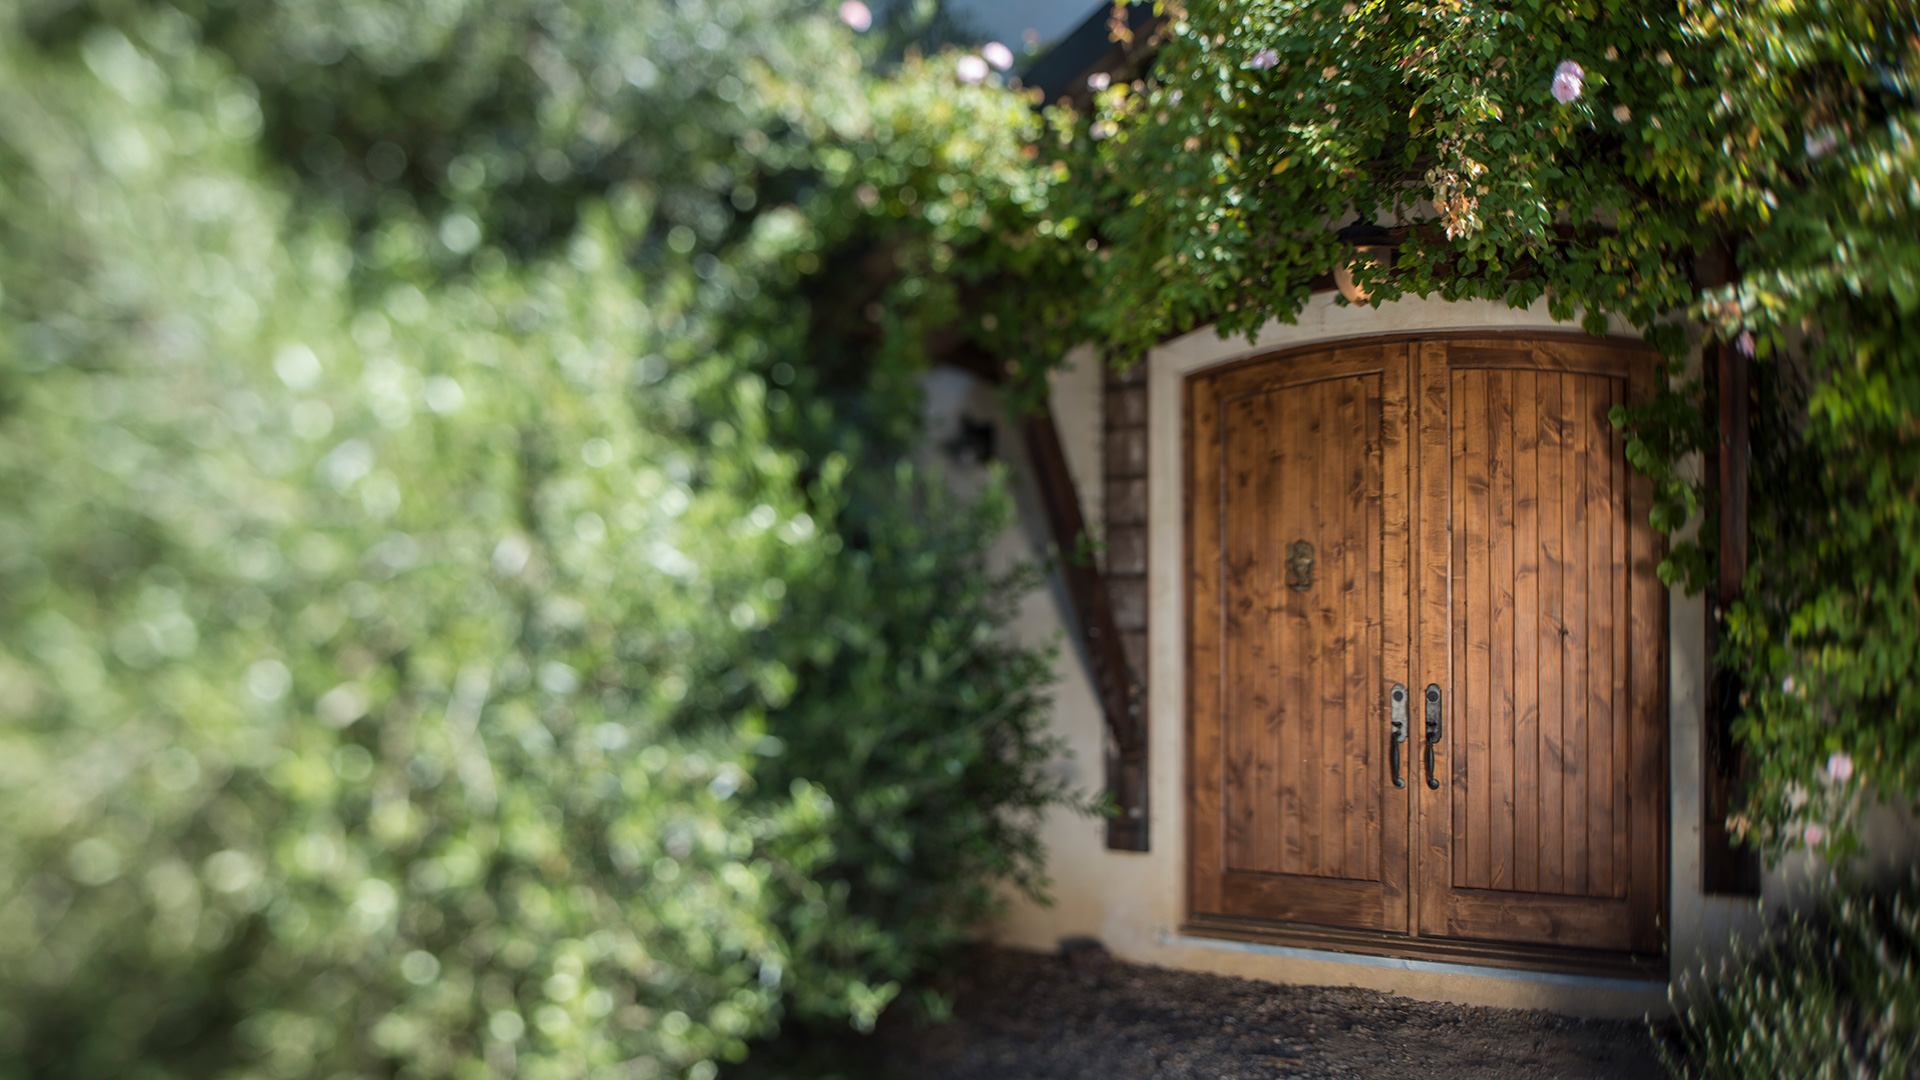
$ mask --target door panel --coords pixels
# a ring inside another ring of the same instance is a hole
[[[1627,716],[1615,714],[1616,674],[1625,675],[1624,620],[1614,618],[1626,589],[1626,561],[1615,558],[1624,524],[1624,460],[1612,452],[1607,410],[1623,399],[1621,381],[1601,376],[1453,368],[1450,381],[1456,407],[1453,498],[1455,567],[1454,633],[1467,670],[1453,681],[1453,709],[1465,753],[1455,758],[1455,783],[1468,786],[1465,797],[1456,797],[1453,880],[1465,887],[1588,896],[1623,897],[1625,877],[1616,873],[1615,847],[1625,847],[1626,821],[1613,816],[1615,740],[1626,735]],[[1559,673],[1576,672],[1570,708]],[[1544,475],[1560,478],[1552,488],[1541,482]]]
[[[1374,782],[1367,776],[1368,668],[1379,623],[1377,514],[1379,490],[1377,435],[1379,378],[1376,373],[1251,394],[1224,403],[1223,447],[1229,496],[1224,519],[1227,624],[1225,674],[1229,692],[1225,755],[1226,869],[1377,881],[1378,806],[1366,797]],[[1290,588],[1284,560],[1295,542],[1315,544],[1309,589]]]
[[[1424,834],[1420,934],[1658,953],[1658,916],[1664,897],[1664,750],[1658,617],[1664,594],[1652,572],[1657,553],[1647,528],[1645,487],[1629,468],[1608,411],[1647,392],[1652,359],[1638,352],[1560,342],[1549,351],[1524,343],[1439,341],[1422,343],[1423,414],[1419,425],[1424,525],[1420,670],[1447,689],[1441,790],[1419,802]]]
[[[1406,347],[1337,350],[1292,364],[1244,367],[1190,384],[1193,608],[1195,910],[1371,929],[1405,929],[1406,795],[1385,778],[1387,720],[1381,678],[1388,636],[1404,665],[1406,570]],[[1289,569],[1290,549],[1311,544],[1312,566]],[[1390,561],[1386,551],[1390,537],[1400,548]]]
[[[1648,395],[1657,369],[1649,351],[1569,338],[1459,338],[1303,350],[1192,377],[1187,392],[1191,901],[1193,913],[1462,940],[1658,954],[1665,894],[1664,592],[1654,574],[1659,545],[1647,524],[1648,483],[1629,469],[1608,411]],[[1388,692],[1396,682],[1408,686],[1410,739],[1402,747],[1403,789],[1388,779]],[[1441,693],[1442,737],[1434,747],[1435,789],[1426,785],[1420,700],[1429,682]],[[1313,544],[1314,578],[1305,589],[1289,585],[1288,545]]]

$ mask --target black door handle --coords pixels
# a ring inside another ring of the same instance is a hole
[[[1401,773],[1401,744],[1408,740],[1407,690],[1404,684],[1395,683],[1390,692],[1390,735],[1389,752],[1392,783],[1397,788],[1406,788],[1406,782]]]
[[[1427,786],[1432,790],[1436,790],[1441,786],[1435,774],[1435,745],[1442,739],[1443,730],[1441,714],[1441,691],[1438,684],[1429,684],[1425,691],[1425,763],[1427,775]]]

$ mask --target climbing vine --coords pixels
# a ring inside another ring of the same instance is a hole
[[[1534,304],[1600,333],[1610,315],[1626,319],[1670,359],[1670,384],[1653,403],[1614,412],[1635,466],[1655,479],[1654,527],[1675,536],[1661,577],[1698,589],[1708,580],[1717,552],[1680,530],[1716,505],[1697,458],[1710,445],[1711,390],[1686,362],[1692,347],[1724,341],[1758,359],[1751,559],[1743,594],[1714,613],[1724,623],[1718,660],[1745,686],[1735,731],[1757,764],[1732,825],[1774,854],[1803,843],[1836,854],[1852,847],[1858,814],[1870,797],[1907,801],[1920,787],[1920,335],[1919,169],[1914,146],[1920,22],[1911,3],[1684,0],[1670,5],[1396,0],[1278,0],[1274,2],[1163,4],[1157,58],[1143,77],[1098,90],[1082,143],[1102,248],[1093,319],[1122,362],[1163,338],[1206,324],[1250,335],[1299,313],[1315,280],[1347,255],[1334,229],[1368,218],[1398,233],[1395,258],[1353,272],[1375,305],[1409,294]],[[1703,269],[1722,247],[1735,253],[1728,273]]]

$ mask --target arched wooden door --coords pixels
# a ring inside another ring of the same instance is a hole
[[[1187,383],[1191,908],[1196,923],[1326,934],[1334,944],[1394,951],[1394,940],[1435,949],[1466,942],[1658,955],[1665,893],[1664,606],[1644,481],[1628,467],[1608,410],[1647,394],[1657,366],[1647,350],[1576,338],[1447,337],[1348,344],[1291,352],[1193,376]]]

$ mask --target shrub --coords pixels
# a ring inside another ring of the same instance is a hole
[[[724,271],[655,248],[643,277],[624,256],[652,234],[642,192],[581,200],[568,238],[537,258],[477,257],[454,274],[433,259],[437,232],[404,205],[368,226],[323,199],[290,200],[256,161],[261,99],[174,19],[80,33],[75,56],[9,47],[0,64],[0,604],[0,1071],[44,1076],[653,1075],[709,1077],[792,1004],[869,1025],[903,978],[990,909],[993,878],[1036,883],[1038,848],[1022,811],[1057,799],[1039,732],[1047,661],[994,639],[1019,578],[989,578],[980,561],[1005,506],[951,507],[921,478],[774,437],[783,406],[831,434],[828,403],[777,399],[761,372],[805,362],[804,338],[741,332],[723,320],[778,289],[714,294],[713,279],[784,281],[811,233],[762,227],[737,238]],[[876,457],[898,448],[843,438]]]
[[[1792,917],[1766,942],[1713,973],[1699,973],[1695,1000],[1681,1011],[1679,1052],[1663,1048],[1663,1056],[1674,1077],[1747,1078],[1911,1077],[1920,1074],[1920,876],[1912,876],[1901,888],[1882,891],[1839,890],[1810,918]],[[1676,997],[1687,999],[1691,980],[1683,975]]]

